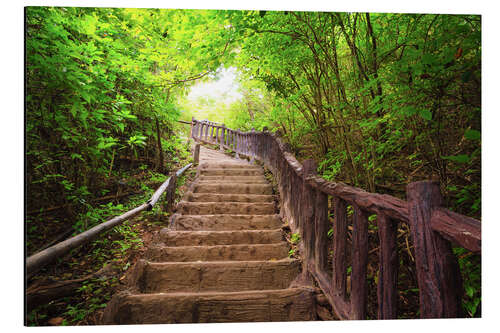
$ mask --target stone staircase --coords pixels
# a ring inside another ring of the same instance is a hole
[[[300,261],[288,258],[288,245],[283,239],[281,227],[282,222],[277,214],[276,198],[260,167],[241,161],[230,159],[220,153],[203,149],[197,176],[172,217],[171,226],[161,231],[157,243],[147,249],[145,257],[136,264],[128,276],[128,290],[114,296],[105,310],[103,324],[138,324],[183,323],[299,321],[316,319],[314,289],[290,286],[300,273]]]

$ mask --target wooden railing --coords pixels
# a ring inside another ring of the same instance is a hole
[[[91,241],[104,232],[124,222],[145,210],[151,210],[156,204],[164,192],[167,192],[166,199],[166,211],[170,210],[174,202],[175,190],[177,182],[177,178],[183,174],[188,169],[193,165],[190,163],[185,166],[173,174],[157,189],[149,200],[143,204],[119,216],[113,218],[75,236],[51,246],[28,257],[26,261],[26,273],[29,278],[43,267],[52,262],[63,255],[76,248]]]
[[[461,299],[463,291],[459,268],[451,247],[451,242],[476,253],[481,253],[481,225],[480,221],[450,211],[442,207],[439,185],[430,181],[414,182],[407,185],[407,202],[389,195],[372,193],[341,183],[330,182],[316,175],[316,163],[309,159],[300,164],[279,137],[267,132],[243,132],[227,128],[222,124],[192,119],[191,126],[191,137],[200,142],[219,145],[219,149],[232,149],[238,158],[242,156],[260,160],[273,174],[277,180],[281,199],[281,214],[288,221],[292,231],[301,234],[304,280],[312,276],[321,288],[339,319],[365,319],[367,299],[368,217],[375,213],[377,217],[379,242],[378,319],[396,319],[398,314],[398,270],[397,231],[399,221],[409,224],[413,243],[420,301],[420,317],[425,318],[453,318],[462,316]],[[327,269],[329,213],[333,213],[333,268],[330,273]],[[353,208],[351,263],[347,263],[348,205]],[[350,281],[350,296],[347,291],[347,267],[352,266]]]

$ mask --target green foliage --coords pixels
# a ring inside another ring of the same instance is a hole
[[[151,171],[149,171],[150,176],[149,181],[152,183],[162,183],[167,180],[168,176],[167,175]]]
[[[28,314],[27,318],[28,326],[40,326],[40,324],[46,317],[47,319],[47,315],[43,306],[42,307],[35,309],[29,313]]]
[[[82,287],[79,288],[78,292],[80,292],[85,300],[85,302],[81,302],[74,305],[68,304],[66,308],[66,312],[62,315],[66,318],[63,322],[62,326],[70,325],[74,325],[86,319],[89,315],[93,314],[97,310],[105,308],[110,298],[110,294],[106,294],[106,288],[111,284],[117,284],[117,278],[112,278],[108,280],[101,280],[97,279],[84,281]]]
[[[345,154],[338,154],[335,156],[333,156],[334,152],[330,149],[326,154],[323,160],[319,163],[318,168],[321,175],[324,179],[331,181],[335,181],[335,176],[341,172],[342,165],[345,160]]]
[[[459,163],[468,163],[470,160],[470,156],[469,156],[465,154],[459,154],[461,155],[451,156],[442,156],[442,158],[448,160]]]
[[[297,245],[300,240],[300,234],[298,233],[293,233],[291,236],[290,240],[292,244]]]
[[[234,32],[241,36],[240,49],[234,63],[239,69],[243,78],[261,81],[272,95],[272,102],[259,121],[266,124],[272,131],[279,130],[298,153],[308,143],[307,158],[314,157],[319,161],[319,173],[328,180],[339,180],[376,192],[375,184],[408,182],[407,176],[419,170],[418,178],[438,174],[444,186],[465,181],[464,186],[480,183],[480,135],[481,21],[478,15],[447,15],[285,12],[274,11],[261,15],[256,11],[238,11],[229,13]],[[254,124],[247,111],[238,111],[235,116],[242,119],[233,123],[240,128],[246,129]],[[467,169],[477,170],[465,178],[456,176]]]
[[[479,212],[481,205],[481,197],[477,195],[480,190],[479,184],[470,184],[472,185],[458,186],[449,186],[448,190],[457,198],[455,202],[455,209],[464,210],[464,206],[466,210],[470,210],[471,212],[475,213]]]
[[[224,20],[211,11],[106,8],[28,7],[26,13],[26,129],[28,188],[28,206],[35,208],[66,203],[67,197],[50,195],[59,192],[69,193],[85,187],[92,197],[111,176],[120,177],[117,159],[126,155],[133,161],[142,157],[158,155],[159,148],[157,144],[156,119],[160,126],[167,157],[174,160],[179,138],[169,134],[180,115],[174,96],[180,95],[191,83],[218,68],[225,55],[224,50],[231,35],[224,27]]]
[[[470,129],[468,129],[464,134],[465,138],[466,138],[470,140],[480,140],[481,136],[479,131]]]
[[[471,317],[475,317],[478,312],[481,301],[481,260],[480,256],[473,255],[463,248],[454,248],[453,251],[457,256],[463,280],[465,293],[462,305],[465,313]]]

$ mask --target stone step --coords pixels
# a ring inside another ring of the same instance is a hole
[[[277,229],[281,228],[282,223],[278,215],[239,215],[220,214],[216,215],[179,215],[174,218],[173,225],[175,230],[210,230],[214,231],[233,230],[262,230]]]
[[[220,168],[215,168],[211,169],[200,169],[200,175],[205,176],[263,176],[264,173],[262,169],[235,168],[228,169],[227,167],[226,169]]]
[[[220,291],[224,292],[235,291],[281,289],[287,288],[299,273],[300,264],[298,260],[288,258],[275,261],[228,261],[212,262],[160,263],[146,262],[139,277],[139,289],[140,293],[175,292],[199,292]]]
[[[234,161],[236,162],[202,162],[198,167],[199,170],[208,169],[246,169],[261,170],[263,169],[259,166],[245,162],[241,161],[240,162]]]
[[[267,202],[269,203],[277,201],[277,196],[273,195],[236,194],[224,194],[202,193],[188,193],[185,198],[186,201],[195,202],[251,202],[255,203],[260,202]]]
[[[314,301],[314,293],[311,289],[301,288],[290,289],[257,291],[229,292],[154,294],[137,294],[121,293],[113,297],[104,312],[103,324],[156,324],[179,323],[212,323],[235,322],[266,322],[315,320]]]
[[[202,246],[179,246],[169,247],[163,246],[149,247],[145,254],[145,258],[154,262],[178,262],[211,261],[249,261],[278,260],[288,257],[288,246],[286,242],[272,244],[250,244],[228,245]]]
[[[211,183],[207,184],[203,183],[201,184],[195,183],[193,191],[195,193],[206,193],[229,194],[264,194],[269,195],[273,194],[272,191],[272,186],[268,184],[245,184],[223,183]]]
[[[176,231],[164,228],[160,232],[160,241],[165,243],[168,246],[197,246],[205,245],[209,246],[218,245],[247,244],[267,244],[280,242],[283,238],[281,229],[266,230],[216,231]]]
[[[274,214],[276,211],[275,203],[251,203],[229,202],[195,202],[181,201],[177,206],[177,213],[188,215],[226,214],[255,215]]]
[[[237,179],[233,180],[227,179],[212,179],[214,180],[199,179],[196,184],[209,184],[218,183],[239,184],[269,184],[269,182],[265,179],[260,178],[262,179]]]
[[[198,181],[205,182],[209,181],[214,182],[225,182],[248,183],[259,183],[263,182],[268,183],[265,177],[261,175],[257,176],[226,176],[228,175],[211,176],[202,175],[198,177]]]

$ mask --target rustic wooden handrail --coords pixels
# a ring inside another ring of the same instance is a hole
[[[478,220],[452,212],[441,206],[441,198],[438,185],[430,181],[412,183],[407,186],[407,202],[392,196],[368,192],[342,183],[330,182],[316,175],[314,161],[308,159],[301,165],[280,138],[270,132],[243,132],[227,128],[223,125],[193,119],[191,125],[191,137],[199,142],[219,145],[220,149],[228,149],[234,151],[237,158],[259,159],[272,172],[277,181],[282,201],[280,214],[288,221],[292,232],[300,232],[303,249],[303,274],[310,274],[317,282],[339,319],[365,319],[367,298],[366,285],[366,270],[368,254],[368,215],[377,214],[379,242],[378,319],[397,319],[397,286],[399,261],[397,255],[397,223],[402,222],[409,223],[414,249],[420,300],[420,314],[422,318],[460,317],[462,286],[456,257],[452,254],[450,241],[476,253],[481,253],[481,224]],[[351,294],[347,293],[347,205],[353,207]],[[331,197],[334,218],[333,233],[333,270],[330,275],[326,269],[328,239],[327,238],[329,197]]]
[[[178,177],[182,175],[186,170],[192,166],[192,163],[189,163],[171,176],[158,188],[147,202],[121,215],[99,224],[90,229],[83,232],[73,237],[58,243],[28,257],[26,261],[26,270],[27,276],[31,276],[43,267],[52,262],[57,258],[80,246],[89,242],[96,238],[100,234],[110,229],[135,216],[145,210],[151,210],[158,201],[162,194],[167,190],[167,211],[172,206]]]

